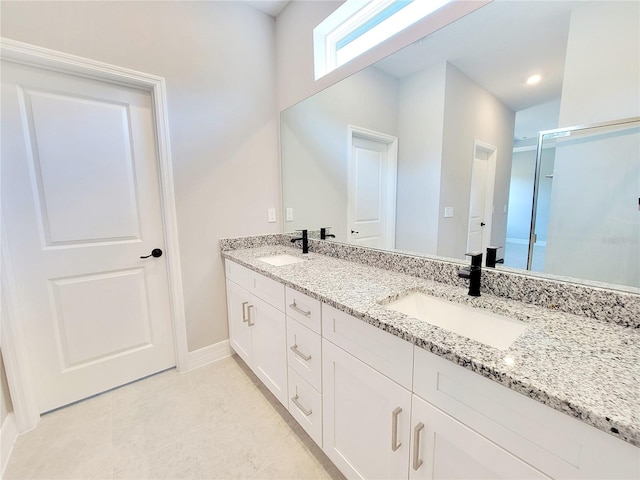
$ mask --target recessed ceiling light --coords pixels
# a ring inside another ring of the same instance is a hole
[[[540,82],[542,77],[538,74],[534,74],[536,75],[531,75],[531,76],[527,78],[526,83],[529,85],[534,85]]]

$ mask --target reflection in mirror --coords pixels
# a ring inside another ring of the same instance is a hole
[[[640,287],[640,232],[639,211],[633,208],[637,202],[640,177],[640,119],[631,119],[623,122],[590,127],[557,130],[542,133],[539,166],[553,173],[538,176],[534,223],[534,241],[529,246],[529,268],[536,262],[536,270],[563,276],[576,277],[614,284]]]
[[[574,158],[570,144],[542,150],[536,205],[536,243],[528,263],[538,133],[545,130],[615,121],[640,115],[640,2],[608,1],[496,1],[364,70],[282,112],[281,127],[284,209],[291,209],[284,230],[331,228],[336,241],[464,260],[465,252],[500,245],[499,256],[507,267],[531,270],[637,288],[640,278],[638,270],[615,276],[601,262],[570,260],[569,252],[593,258],[595,251],[587,249],[588,236],[597,236],[601,250],[619,239],[637,253],[640,228],[637,192],[625,200],[616,194],[625,180],[638,189],[640,153],[627,146],[637,142],[637,134],[608,133],[618,139],[627,138],[626,148],[598,135],[589,135],[588,151],[595,152],[592,177],[602,180],[579,190],[584,167],[568,162],[566,181],[558,182],[560,158]],[[603,206],[597,231],[576,226],[569,236],[556,228],[568,218],[577,219],[575,205],[590,206],[582,212],[595,212],[593,204]],[[621,255],[612,265],[631,264],[634,258]],[[525,80],[534,73],[542,76],[538,84],[528,85]],[[579,193],[594,198],[593,202],[577,200]],[[621,164],[637,168],[624,170]]]

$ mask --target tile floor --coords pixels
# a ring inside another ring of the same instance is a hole
[[[240,359],[234,356],[183,374],[170,370],[78,403],[43,416],[38,428],[19,437],[4,475],[6,479],[337,479],[344,478],[322,452],[268,390],[260,382]]]

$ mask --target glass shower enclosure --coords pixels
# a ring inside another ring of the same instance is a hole
[[[526,269],[562,276],[627,287],[640,288],[640,116],[617,121],[587,126],[576,126],[539,132],[536,158],[531,221]]]

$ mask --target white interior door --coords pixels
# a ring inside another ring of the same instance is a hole
[[[493,194],[495,171],[496,148],[476,142],[472,164],[472,175],[470,195],[467,252],[483,252],[490,245],[493,202]]]
[[[2,61],[2,188],[3,222],[12,263],[24,326],[41,413],[173,366],[175,357],[165,256],[140,259],[156,248],[164,249],[154,121],[150,93],[126,87]]]
[[[391,249],[395,247],[395,219],[396,173],[397,167],[396,160],[397,138],[384,135],[377,138],[370,134],[365,137],[357,134],[351,134],[351,152],[349,164],[349,173],[347,231],[349,242],[362,246]]]

